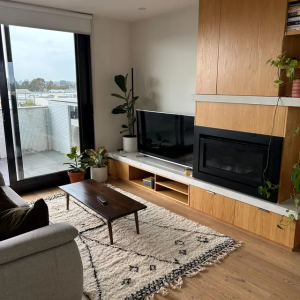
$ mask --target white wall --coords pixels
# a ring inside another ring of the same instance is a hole
[[[133,64],[135,71],[135,78],[136,94],[141,97],[137,105],[137,108],[177,113],[195,114],[195,103],[191,101],[191,94],[195,93],[196,85],[197,42],[198,36],[198,6],[193,6],[172,13],[141,21],[132,24],[132,52]]]
[[[121,130],[121,126],[126,120],[125,115],[115,115],[111,114],[112,109],[117,105],[122,104],[122,100],[112,97],[110,93],[120,93],[120,91],[114,82],[114,76],[120,74],[124,75],[131,72],[131,23],[108,19],[95,15],[94,14],[93,19],[92,54],[93,82],[94,104],[95,143],[96,147],[105,145],[108,150],[114,150],[122,148],[122,137],[119,133]]]

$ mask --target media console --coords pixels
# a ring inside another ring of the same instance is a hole
[[[109,161],[109,174],[119,178],[129,183],[157,194],[195,210],[202,212],[220,220],[238,227],[253,233],[291,249],[300,245],[300,220],[295,221],[288,227],[284,231],[276,227],[282,215],[287,215],[286,210],[289,209],[291,213],[295,213],[294,204],[294,200],[288,200],[279,204],[270,202],[251,196],[247,195],[188,176],[184,175],[184,167],[179,166],[150,157],[139,157],[137,153],[131,153],[121,154],[118,152],[111,152],[110,157],[114,159]],[[155,188],[143,185],[142,180],[150,176],[155,177]]]

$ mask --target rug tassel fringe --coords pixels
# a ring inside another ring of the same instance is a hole
[[[242,246],[242,242],[237,242],[231,245],[230,245],[225,249],[221,251],[217,254],[197,267],[185,273],[184,276],[188,277],[192,277],[196,275],[205,270],[207,266],[211,266],[215,263],[221,263],[221,262],[225,257],[238,248]],[[155,294],[159,294],[163,296],[168,296],[169,292],[167,288],[165,287],[161,287],[160,289],[152,294],[147,296],[144,300],[154,300],[154,298]],[[182,276],[181,276],[177,278],[172,282],[168,284],[171,288],[175,290],[179,288],[180,289],[181,289],[183,284],[183,280]]]

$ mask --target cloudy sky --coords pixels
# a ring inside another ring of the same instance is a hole
[[[26,79],[31,80],[38,77],[43,78],[47,81],[51,80],[54,81],[64,80],[76,82],[75,60],[74,43],[74,35],[70,33],[14,26],[10,26],[11,44],[12,48],[14,71],[15,77],[17,81]]]

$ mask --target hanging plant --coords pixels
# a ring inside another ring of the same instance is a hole
[[[299,63],[295,58],[287,58],[284,52],[278,56],[276,60],[270,58],[266,63],[272,66],[277,68],[277,78],[274,82],[275,90],[278,91],[280,87],[284,85],[293,81],[295,76],[295,70]],[[287,218],[284,214],[276,227],[281,229],[285,226],[289,226],[296,218],[296,216],[300,216],[299,208],[300,206],[300,199],[297,195],[300,191],[300,152],[297,164],[294,165],[292,170],[290,176],[293,186],[293,190],[291,196],[295,201],[296,215],[288,213],[291,211],[287,210],[285,212],[289,214]],[[269,156],[273,133],[276,115],[279,102],[281,98],[279,95],[277,102],[274,114],[271,133],[270,140],[268,148],[267,163],[265,168],[263,172],[263,176],[264,186],[258,186],[258,193],[267,199],[271,196],[271,192],[279,188],[279,184],[275,184],[269,181],[266,174],[268,168],[268,164]],[[297,136],[299,134],[300,126],[299,124],[294,132],[294,136]],[[285,82],[282,80],[282,76],[285,74],[289,81]]]

